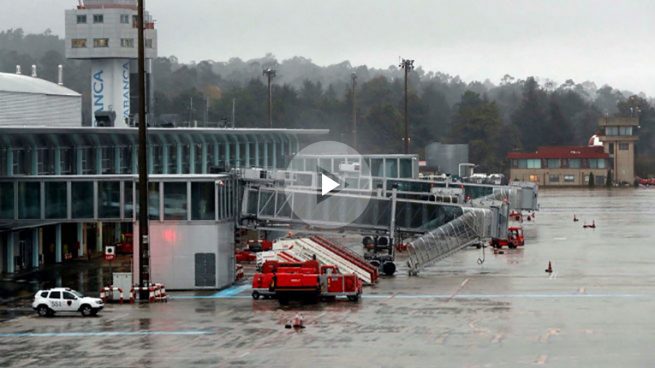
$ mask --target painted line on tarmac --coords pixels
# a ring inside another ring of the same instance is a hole
[[[116,331],[94,332],[46,332],[42,333],[26,332],[0,333],[0,337],[87,337],[110,336],[143,336],[156,335],[160,336],[171,335],[207,335],[213,333],[209,331],[199,330],[181,330],[177,331]]]
[[[460,299],[544,299],[571,298],[592,298],[603,299],[601,298],[612,299],[620,298],[629,299],[640,299],[655,298],[655,294],[581,294],[577,293],[571,294],[460,294],[456,295],[448,294],[401,294],[393,293],[391,294],[378,294],[362,295],[361,298],[366,299],[403,299],[451,299],[455,300]],[[172,300],[197,299],[251,299],[251,296],[245,295],[222,296],[208,295],[203,296],[187,295],[180,296],[168,296]]]

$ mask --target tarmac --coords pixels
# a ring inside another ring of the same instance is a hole
[[[365,288],[363,297],[357,304],[344,300],[328,303],[282,307],[274,300],[251,300],[248,281],[218,292],[173,292],[167,304],[108,305],[97,318],[83,318],[79,315],[39,318],[29,310],[29,300],[12,305],[15,313],[0,323],[0,367],[65,366],[102,367],[260,367],[509,367],[542,365],[552,367],[653,367],[652,333],[655,329],[655,283],[653,219],[655,215],[655,191],[642,189],[556,190],[540,189],[541,208],[534,221],[524,222],[526,247],[496,255],[489,249],[466,249],[421,271],[417,277],[408,277],[403,266],[394,277],[381,279],[376,286]],[[303,313],[305,330],[284,329],[284,324],[297,313]],[[597,229],[583,229],[583,223],[596,222]],[[554,273],[543,272],[551,260]],[[573,222],[573,213],[581,220]]]

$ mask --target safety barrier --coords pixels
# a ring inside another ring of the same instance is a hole
[[[100,299],[104,302],[113,301],[115,300],[114,296],[114,292],[118,292],[119,294],[118,304],[123,304],[124,298],[123,289],[118,287],[114,287],[113,285],[109,285],[111,286],[104,287],[100,289]]]
[[[140,287],[139,285],[135,285],[131,288],[130,293],[130,303],[134,303],[136,300],[136,293],[143,291],[149,291],[148,303],[163,302],[167,302],[167,296],[165,288],[165,285],[158,283],[153,283],[148,286]]]

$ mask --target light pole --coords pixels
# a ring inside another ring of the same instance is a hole
[[[414,60],[406,59],[402,59],[401,64],[400,62],[399,67],[404,69],[404,120],[405,124],[404,131],[405,129],[404,140],[404,144],[405,154],[409,154],[409,147],[410,139],[409,135],[408,116],[408,74],[414,67]]]
[[[139,95],[138,112],[139,121],[138,134],[139,143],[138,148],[138,167],[139,201],[139,266],[140,300],[148,300],[148,289],[150,282],[150,275],[149,238],[148,217],[149,213],[148,198],[148,185],[147,162],[146,150],[147,146],[147,126],[145,108],[145,62],[144,39],[144,0],[138,0],[138,19],[137,23],[138,29],[138,91]]]
[[[356,73],[351,73],[352,85],[352,127],[353,143],[353,147],[356,151],[358,149],[357,132],[357,125],[356,102],[356,83],[357,77]]]
[[[276,76],[276,72],[274,69],[268,68],[263,70],[263,75],[267,76],[268,84],[268,113],[269,127],[273,129],[272,114],[272,97],[271,80]]]

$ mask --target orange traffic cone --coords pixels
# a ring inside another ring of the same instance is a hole
[[[551,261],[549,261],[547,269],[546,268],[545,272],[550,273],[554,272],[553,271]]]

